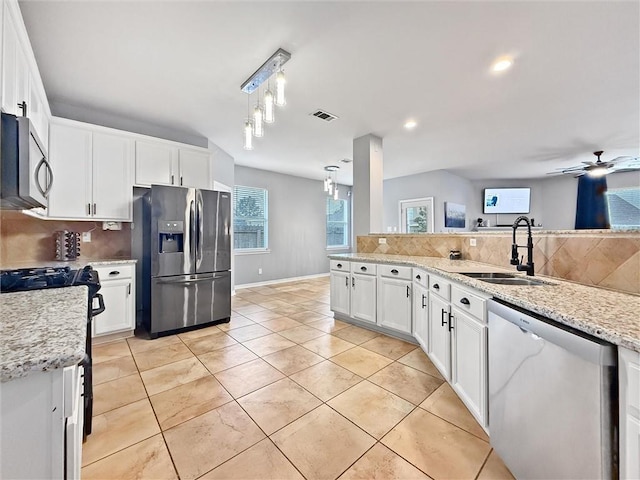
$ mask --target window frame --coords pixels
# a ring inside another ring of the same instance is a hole
[[[403,199],[398,202],[399,222],[399,233],[408,233],[418,235],[435,232],[434,217],[434,197],[422,197],[424,198]],[[412,207],[420,207],[424,206],[427,212],[427,232],[407,232],[405,214],[406,216],[406,209]]]
[[[246,186],[236,184],[233,188],[233,226],[234,232],[233,253],[239,255],[246,255],[268,253],[270,252],[269,245],[269,194],[268,189],[261,187]],[[235,247],[236,230],[236,220],[239,218],[248,218],[257,219],[261,217],[236,217],[236,202],[238,198],[237,192],[237,188],[249,191],[261,191],[263,195],[264,200],[262,221],[264,222],[264,246],[260,247],[252,248]]]
[[[609,219],[610,228],[613,230],[629,230],[636,231],[640,229],[640,216],[638,219],[638,225],[615,224],[611,209],[610,196],[615,195],[620,192],[630,191],[635,192],[640,196],[640,187],[634,186],[632,187],[628,187],[609,189],[605,192],[606,206]]]
[[[336,200],[329,196],[327,196],[325,202],[325,244],[327,250],[344,250],[350,248],[350,229],[349,200],[340,198]],[[341,245],[329,245],[327,235],[330,222],[332,224],[344,224],[345,228],[344,239],[346,243]],[[344,221],[329,221],[329,202],[342,202],[344,206]]]

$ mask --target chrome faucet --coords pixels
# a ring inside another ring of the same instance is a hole
[[[533,245],[530,220],[525,216],[519,216],[514,222],[512,227],[513,229],[513,236],[512,251],[510,263],[517,266],[516,267],[518,271],[525,271],[528,276],[534,276],[533,247]],[[522,222],[526,224],[528,232],[528,238],[526,247],[527,249],[527,262],[524,266],[522,263],[522,259],[518,259],[518,248],[525,248],[516,244],[516,231]]]

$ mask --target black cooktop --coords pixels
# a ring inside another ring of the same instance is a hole
[[[100,288],[99,278],[96,271],[91,268],[91,266],[86,266],[82,269],[73,270],[68,266],[61,267],[27,268],[11,270],[4,270],[0,271],[0,292],[6,293],[51,288],[56,288],[80,285],[88,285],[94,295]]]

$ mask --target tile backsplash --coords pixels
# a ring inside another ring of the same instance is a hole
[[[604,287],[629,293],[640,294],[640,237],[639,233],[597,232],[577,232],[553,233],[537,232],[533,233],[535,270],[538,274],[574,281],[578,283]],[[516,268],[509,264],[511,251],[512,237],[510,232],[498,233],[399,235],[378,235],[358,236],[357,241],[357,252],[442,257],[447,257],[451,249],[460,250],[464,259],[477,261],[507,268]],[[526,236],[518,233],[518,245],[526,245]],[[476,239],[476,247],[470,247],[470,238]],[[518,252],[526,258],[526,248],[521,248]],[[386,244],[380,244],[378,238],[386,238]]]
[[[25,215],[17,211],[1,211],[0,216],[0,266],[6,266],[18,263],[29,262],[41,262],[55,260],[55,232],[62,230],[81,232],[91,231],[92,238],[91,242],[82,242],[80,260],[95,260],[104,259],[131,258],[131,232],[129,223],[123,223],[121,231],[103,231],[101,221],[72,221],[44,220]]]

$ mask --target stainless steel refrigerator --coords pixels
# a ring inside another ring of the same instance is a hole
[[[154,338],[163,333],[181,330],[198,325],[228,321],[231,314],[231,275],[230,271],[231,249],[230,231],[231,223],[231,193],[191,188],[160,186],[153,185],[150,189],[136,189],[134,201],[134,220],[132,236],[132,254],[137,260],[137,326],[143,328]]]

